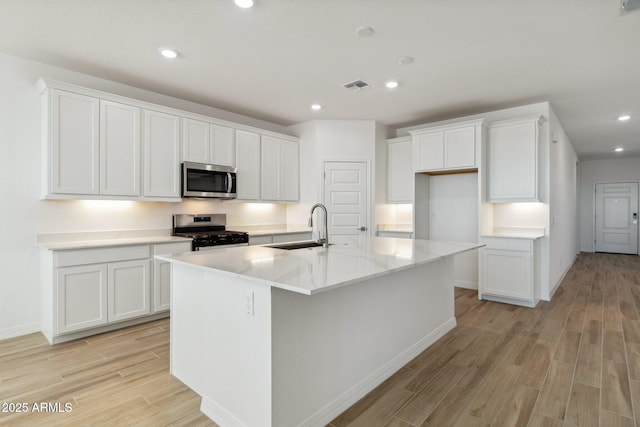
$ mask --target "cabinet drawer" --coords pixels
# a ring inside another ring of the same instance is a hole
[[[533,241],[528,239],[506,238],[481,238],[481,243],[486,244],[486,249],[506,250],[525,251],[529,252],[532,251]]]
[[[140,245],[138,246],[130,246],[104,247],[92,249],[82,249],[74,250],[56,251],[54,255],[54,266],[59,267],[100,263],[105,263],[114,261],[149,258],[150,256],[150,245]]]

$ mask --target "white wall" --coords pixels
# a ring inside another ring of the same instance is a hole
[[[478,173],[473,173],[442,175],[429,177],[428,203],[429,207],[429,238],[435,240],[474,242],[478,240]],[[459,254],[454,257],[454,286],[472,289],[477,289],[478,283],[478,258],[476,250],[465,253]]]
[[[579,231],[580,251],[591,252],[595,251],[594,244],[594,188],[595,183],[619,182],[636,182],[640,181],[640,157],[630,158],[582,161],[578,166],[579,184]]]
[[[369,168],[371,198],[369,202],[371,207],[378,200],[384,200],[384,190],[378,189],[380,180],[376,176],[385,172],[376,170],[379,166],[376,156],[380,151],[380,144],[386,144],[385,128],[374,121],[362,120],[316,120],[288,127],[288,131],[300,138],[300,205],[289,205],[287,209],[287,222],[292,223],[306,223],[311,206],[323,200],[322,187],[322,175],[325,161],[363,161],[368,162]],[[369,214],[368,222],[370,230],[374,223],[375,209],[371,208]]]
[[[550,172],[549,187],[550,218],[549,225],[550,229],[549,234],[549,293],[553,294],[564,276],[573,263],[578,252],[577,223],[577,190],[578,186],[577,177],[577,156],[554,111],[550,107],[549,121],[551,136],[551,142],[549,146],[549,168]]]
[[[286,224],[286,207],[282,205],[255,204],[215,201],[191,201],[180,203],[105,201],[39,201],[41,190],[41,117],[40,96],[34,85],[39,77],[51,78],[84,86],[210,115],[248,125],[259,125],[263,128],[286,133],[286,129],[274,124],[268,124],[249,118],[198,105],[57,68],[7,55],[0,54],[0,238],[2,242],[0,248],[0,339],[39,330],[40,314],[39,306],[40,290],[39,249],[35,244],[37,234],[44,233],[146,229],[170,229],[172,213],[228,213],[228,225]]]

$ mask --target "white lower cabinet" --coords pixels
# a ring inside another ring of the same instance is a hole
[[[168,314],[170,299],[170,265],[151,258],[153,254],[186,252],[191,250],[191,241],[150,245],[115,246],[78,249],[47,251],[44,261],[45,266],[50,266],[49,274],[44,273],[42,293],[42,331],[51,343],[62,342],[133,324],[164,317]]]
[[[481,242],[487,245],[480,250],[480,270],[479,299],[485,299],[531,307],[535,307],[540,298],[539,279],[536,273],[539,256],[539,250],[537,240],[532,239],[487,237],[482,237]]]
[[[54,306],[57,310],[57,334],[61,334],[103,325],[107,323],[107,265],[103,264],[80,266],[58,268],[56,276],[56,287],[57,291],[55,295],[57,302]]]
[[[153,268],[152,305],[151,310],[154,313],[170,310],[171,267],[171,263],[153,258]],[[179,253],[191,251],[191,242],[155,244],[153,248],[153,254],[156,255],[164,254],[169,255],[174,255]]]
[[[108,311],[108,322],[120,321],[132,318],[143,316],[150,313],[150,291],[149,268],[149,260],[135,260],[108,264],[107,268],[108,286],[108,297],[107,301]]]

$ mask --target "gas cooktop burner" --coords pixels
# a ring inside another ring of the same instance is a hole
[[[209,214],[197,215],[179,214],[173,216],[173,235],[193,239],[192,244],[192,250],[198,250],[203,247],[225,245],[244,245],[248,244],[248,234],[245,232],[226,230],[226,214]]]

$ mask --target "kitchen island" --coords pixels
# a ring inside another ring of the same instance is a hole
[[[236,247],[204,253],[195,252],[157,258],[172,262],[171,352],[171,373],[202,396],[201,410],[221,426],[324,426],[454,327],[453,255],[483,246],[476,243],[444,242],[387,238],[361,238],[350,243],[294,250],[285,250],[262,246]]]

